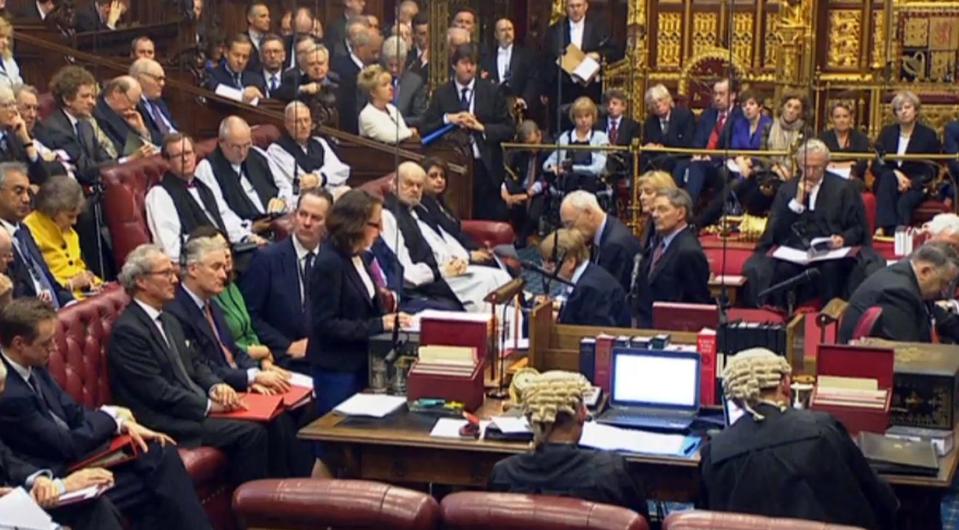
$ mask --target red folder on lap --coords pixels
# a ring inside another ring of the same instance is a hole
[[[282,405],[284,400],[284,395],[267,395],[252,393],[240,393],[240,400],[247,409],[228,412],[214,412],[210,414],[211,417],[236,420],[243,420],[261,422],[269,422],[283,411]]]
[[[110,444],[101,450],[74,464],[67,469],[71,472],[86,468],[112,468],[129,461],[138,458],[141,452],[141,448],[127,435],[121,435],[113,439]]]
[[[312,388],[296,386],[294,384],[289,391],[282,395],[282,404],[285,409],[294,409],[306,404],[310,401],[313,389]]]

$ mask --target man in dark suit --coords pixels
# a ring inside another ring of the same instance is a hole
[[[959,119],[946,124],[943,135],[943,152],[947,154],[959,154]],[[947,164],[948,170],[954,179],[959,179],[959,160],[950,160]]]
[[[0,224],[14,240],[14,259],[7,272],[14,284],[14,297],[37,297],[51,303],[54,307],[58,308],[74,300],[72,294],[57,282],[51,274],[29,229],[22,221],[31,211],[30,183],[25,166],[15,162],[2,162],[0,166]]]
[[[677,189],[660,190],[654,200],[652,215],[656,233],[656,242],[650,257],[642,261],[633,290],[636,306],[635,310],[639,328],[650,328],[652,324],[652,304],[657,301],[692,303],[707,303],[710,299],[708,284],[710,274],[709,265],[694,228],[688,224],[692,217],[692,201],[685,191]]]
[[[112,390],[117,402],[128,407],[143,424],[169,433],[181,446],[190,447],[205,445],[223,449],[234,464],[230,468],[231,480],[238,484],[267,476],[267,437],[265,429],[257,423],[211,418],[210,413],[233,411],[243,406],[239,397],[233,389],[210,370],[192,344],[186,340],[184,332],[176,318],[163,312],[163,306],[174,299],[177,285],[177,271],[170,259],[157,246],[144,244],[129,254],[118,279],[133,299],[115,323],[109,347],[108,357]]]
[[[729,146],[733,128],[737,121],[745,119],[741,109],[737,102],[737,86],[729,79],[720,79],[713,84],[713,102],[712,107],[704,111],[694,132],[691,147],[703,149],[723,149]],[[721,158],[713,158],[703,155],[697,155],[688,160],[679,161],[674,167],[673,176],[677,183],[687,191],[695,205],[704,188],[721,186],[720,178],[721,174],[720,169],[724,163]]]
[[[339,91],[338,76],[335,72],[330,72],[330,55],[328,49],[321,44],[317,44],[311,36],[303,36],[296,46],[296,67],[287,69],[282,75],[280,88],[274,93],[276,98],[287,102],[297,99],[308,103],[317,98],[322,98],[326,105],[332,105],[336,110],[336,98]]]
[[[648,88],[645,95],[645,103],[648,114],[643,126],[643,135],[642,142],[645,147],[675,147],[688,148],[692,146],[696,125],[695,117],[687,108],[675,106],[669,90],[661,83]],[[684,160],[689,157],[667,154],[646,153],[643,157],[643,173],[652,170],[661,170],[672,173],[678,160]]]
[[[150,133],[153,145],[161,145],[164,136],[177,132],[178,126],[166,102],[162,99],[165,82],[165,71],[157,61],[150,59],[139,59],[134,61],[129,70],[129,74],[137,80],[142,90],[141,98],[137,103],[137,111],[141,114]]]
[[[209,75],[206,84],[207,88],[214,91],[221,85],[231,88],[239,92],[244,103],[250,103],[255,100],[264,99],[266,90],[265,81],[259,71],[246,70],[254,47],[246,34],[238,34],[231,39],[224,61],[217,67],[208,71]]]
[[[348,36],[349,52],[345,55],[334,56],[332,60],[332,70],[339,75],[339,88],[336,97],[339,114],[340,129],[351,134],[358,134],[358,114],[366,104],[366,99],[360,96],[357,86],[357,76],[364,67],[376,63],[383,40],[378,32],[369,27],[368,23],[364,26],[351,20],[347,27],[349,32]]]
[[[507,17],[496,21],[495,28],[496,48],[484,55],[481,61],[481,77],[500,86],[505,96],[515,97],[515,103],[527,111],[532,111],[539,103],[539,95],[542,89],[539,78],[539,70],[542,59],[529,49],[515,44],[515,32],[513,23]]]
[[[272,364],[260,364],[235,343],[220,307],[211,300],[223,291],[227,278],[227,262],[230,250],[220,238],[204,237],[192,237],[186,245],[181,270],[182,281],[173,300],[165,309],[179,320],[185,336],[215,375],[239,392],[253,392],[263,394],[284,394],[291,389],[289,372]],[[275,477],[308,476],[313,463],[312,453],[306,443],[296,441],[296,423],[293,416],[299,413],[284,413],[267,423],[269,442],[269,474]]]
[[[407,68],[407,57],[409,53],[405,42],[399,36],[391,36],[385,40],[381,48],[380,57],[380,63],[393,75],[394,91],[394,105],[401,114],[408,127],[415,128],[420,127],[422,119],[428,106],[428,88],[426,80],[418,74]]]
[[[256,252],[247,270],[241,278],[239,284],[244,296],[250,317],[261,341],[270,348],[277,363],[284,368],[310,375],[310,366],[305,358],[308,334],[307,297],[307,274],[311,269],[319,245],[325,236],[325,221],[333,201],[330,193],[318,187],[301,192],[293,219],[292,235],[284,240],[273,243]]]
[[[768,282],[762,282],[760,278],[748,277],[752,291],[796,276],[809,268],[819,269],[820,274],[809,289],[802,289],[799,302],[818,296],[823,305],[834,298],[845,298],[851,274],[858,261],[857,257],[823,261],[805,266],[782,260],[767,258],[766,254],[773,246],[785,246],[802,250],[809,250],[811,240],[819,238],[830,238],[829,249],[858,246],[864,259],[871,257],[871,237],[860,193],[843,178],[825,171],[831,154],[821,140],[811,139],[801,146],[795,155],[802,172],[801,177],[785,183],[779,189],[773,203],[767,225],[757,252],[756,259],[769,262],[771,276]],[[784,307],[785,292],[774,302]],[[744,268],[744,274],[753,268]]]
[[[877,307],[882,308],[882,313],[869,335],[896,341],[917,342],[932,342],[932,324],[939,311],[931,302],[940,299],[953,297],[945,294],[959,275],[959,255],[953,247],[944,242],[928,242],[907,258],[876,272],[866,279],[852,295],[840,325],[839,341],[844,344],[851,339],[862,315],[870,308]]]
[[[367,0],[342,0],[343,8],[343,16],[337,18],[327,25],[326,32],[326,39],[331,47],[334,57],[342,55],[349,55],[349,50],[347,39],[349,38],[350,32],[348,27],[351,20],[356,19],[365,19],[363,11]]]
[[[35,2],[25,3],[20,5],[20,9],[15,11],[14,16],[17,19],[37,22],[44,21],[46,18],[56,7],[54,0],[43,0]]]
[[[25,121],[20,115],[14,93],[8,87],[0,86],[0,161],[13,162],[20,162],[27,165],[29,178],[32,184],[40,185],[44,183],[49,176],[51,170],[60,173],[61,167],[54,163],[47,164],[36,146]]]
[[[588,0],[568,0],[566,4],[567,15],[549,27],[544,43],[544,49],[547,56],[543,73],[545,91],[551,99],[551,112],[555,113],[557,105],[565,105],[582,96],[590,97],[594,101],[600,101],[602,84],[600,72],[586,86],[576,81],[568,74],[559,70],[555,63],[557,59],[565,54],[568,46],[574,44],[587,55],[600,63],[603,56],[610,62],[615,61],[620,53],[612,43],[609,31],[610,25],[596,16],[587,15],[589,7]],[[558,101],[554,92],[559,74],[562,78],[562,94]],[[563,129],[570,128],[564,125]]]
[[[478,219],[505,220],[509,214],[500,193],[500,188],[503,181],[503,157],[501,143],[513,137],[514,125],[501,92],[491,83],[476,76],[477,51],[475,45],[469,43],[457,47],[453,53],[452,60],[455,73],[454,79],[435,91],[423,121],[421,128],[427,135],[447,124],[452,124],[468,134],[473,158],[473,217]]]
[[[610,89],[602,96],[606,110],[605,116],[597,121],[595,129],[606,132],[610,145],[623,146],[631,146],[633,139],[640,135],[640,128],[638,123],[627,115],[628,101],[625,93],[618,89]],[[624,180],[632,186],[633,165],[631,152],[612,152],[608,154],[606,169],[610,176],[618,180]]]
[[[273,99],[279,99],[278,93],[282,84],[282,78],[286,57],[286,52],[283,44],[283,40],[279,35],[268,33],[260,38],[259,53],[259,70],[265,79],[266,97]]]
[[[263,0],[257,0],[250,3],[247,8],[246,17],[248,27],[245,34],[249,39],[253,47],[247,68],[253,71],[259,72],[261,68],[260,56],[263,37],[269,33],[271,21],[269,7]]]
[[[93,112],[98,124],[112,143],[122,162],[158,153],[152,142],[152,137],[143,117],[137,109],[137,103],[141,100],[142,90],[139,84],[133,77],[125,75],[109,80],[104,86]],[[139,148],[127,152],[125,148],[130,137],[139,138],[141,144]]]
[[[412,23],[414,44],[413,49],[409,51],[407,59],[406,68],[410,71],[419,75],[428,83],[429,77],[429,41],[430,37],[429,20],[428,12],[422,12],[417,14]]]
[[[75,29],[77,33],[81,33],[99,31],[109,31],[117,29],[117,22],[128,7],[125,3],[112,0],[93,0],[88,6],[77,11],[75,15]]]
[[[600,266],[612,275],[626,292],[630,291],[635,258],[642,250],[640,242],[620,220],[605,213],[599,205],[595,194],[580,190],[569,193],[563,200],[560,209],[560,216],[564,226],[578,229],[587,239],[587,243],[590,247],[590,261]]]
[[[144,528],[201,528],[212,529],[170,436],[155,432],[137,423],[130,411],[119,407],[104,406],[94,411],[80,406],[58,386],[46,369],[58,324],[56,314],[50,306],[37,299],[13,300],[0,313],[0,356],[9,374],[5,390],[0,398],[0,430],[5,443],[28,461],[62,476],[70,466],[101,451],[119,434],[127,434],[142,452],[135,460],[108,473],[114,486],[105,493],[122,511],[136,515]]]

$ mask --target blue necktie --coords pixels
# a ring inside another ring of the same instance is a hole
[[[470,108],[470,101],[468,96],[469,94],[469,88],[462,88],[461,91],[460,104],[461,102],[461,110],[469,112]]]

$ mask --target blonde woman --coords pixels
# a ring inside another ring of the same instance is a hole
[[[544,163],[543,170],[564,178],[565,182],[560,187],[566,192],[582,189],[593,192],[600,190],[600,176],[606,165],[606,155],[605,151],[571,150],[560,149],[553,152]],[[597,105],[589,98],[584,96],[575,100],[569,109],[569,116],[574,125],[572,130],[563,132],[559,137],[557,143],[561,146],[608,146],[610,142],[605,132],[593,130],[598,117]]]
[[[662,189],[673,189],[677,188],[675,181],[669,172],[658,170],[649,171],[641,175],[636,184],[639,193],[639,197],[643,219],[643,232],[641,237],[642,251],[645,255],[652,247],[652,243],[654,240],[655,231],[652,218],[653,202],[658,191]]]
[[[363,69],[358,75],[357,85],[361,91],[367,95],[369,101],[360,113],[359,118],[359,130],[361,136],[389,144],[397,144],[415,135],[417,130],[407,127],[402,115],[392,103],[394,97],[393,78],[391,74],[380,65],[371,65]]]
[[[21,76],[19,67],[13,56],[13,26],[7,19],[0,17],[0,84],[9,87],[12,91],[24,83]]]

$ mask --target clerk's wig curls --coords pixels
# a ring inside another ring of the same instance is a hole
[[[765,418],[753,408],[761,401],[762,390],[778,387],[784,376],[791,374],[791,367],[787,361],[770,350],[763,348],[752,348],[740,352],[727,361],[726,367],[723,372],[723,386],[726,399],[732,399],[750,413],[756,421],[761,421]]]
[[[522,408],[534,434],[533,444],[537,448],[546,441],[555,424],[573,420],[576,416],[584,395],[592,387],[582,374],[564,371],[549,371],[536,376],[530,381],[521,398]]]

